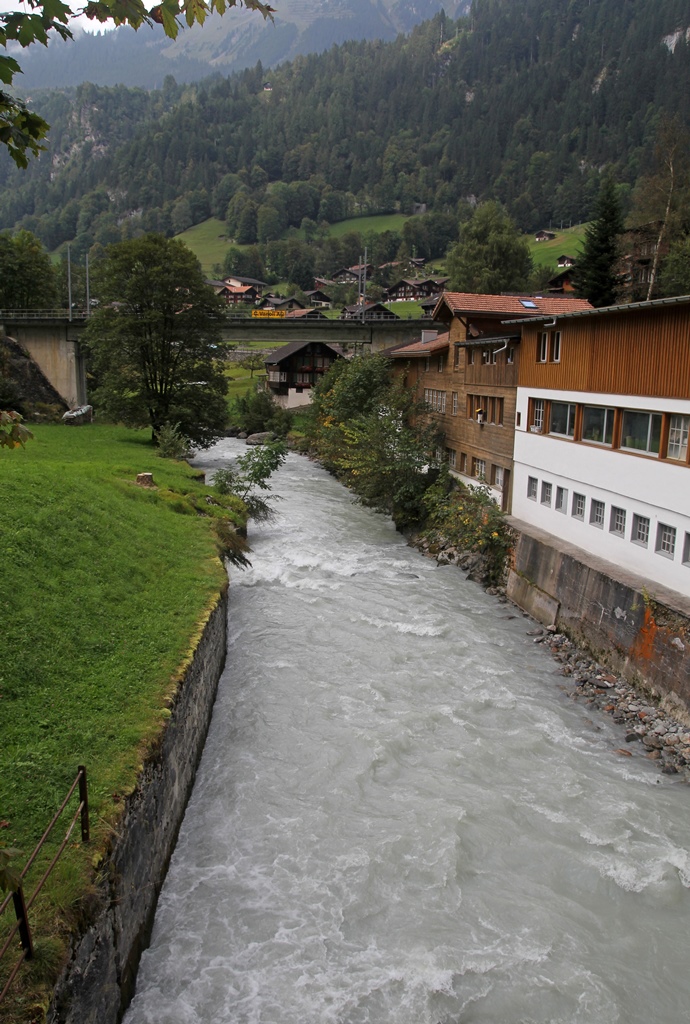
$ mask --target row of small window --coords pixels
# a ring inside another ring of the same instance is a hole
[[[500,397],[489,396],[467,395],[466,408],[466,414],[468,419],[475,419],[480,423],[487,423],[499,425],[503,425],[504,411],[504,399]]]
[[[481,365],[496,365],[498,361],[498,353],[502,348],[481,348]],[[474,365],[475,363],[477,349],[473,348],[467,348],[467,365]],[[515,348],[512,346],[506,349],[506,363],[511,366],[514,362]]]
[[[428,388],[424,390],[424,402],[431,410],[442,413],[446,413],[446,406],[447,392],[435,389]],[[452,415],[457,415],[458,411],[458,392],[452,392]]]
[[[481,365],[497,365],[499,351],[504,351],[502,347],[481,348]],[[438,373],[444,372],[446,364],[446,356],[445,352],[438,355],[436,365]],[[468,365],[475,365],[477,349],[468,347],[466,361]],[[506,364],[513,365],[515,358],[515,348],[511,346],[505,350],[506,354]],[[453,368],[457,369],[459,365],[460,346],[456,345],[454,349]],[[425,360],[425,372],[431,371],[432,356],[428,355]]]
[[[538,399],[529,399],[529,425],[532,432],[545,433],[604,446],[657,455],[685,463],[688,458],[688,440],[690,428],[690,417],[678,414],[664,414],[635,410],[588,406]]]
[[[471,472],[471,476],[482,482],[489,482],[497,488],[502,489],[504,485],[504,468],[493,464],[490,468],[490,474],[487,476],[487,465],[486,460],[473,457],[469,461],[467,454],[461,452],[458,457],[457,450],[450,448],[446,448],[446,458],[451,469],[455,469],[461,473],[468,475],[468,465]]]
[[[549,507],[553,506],[557,511],[567,515],[569,510],[572,517],[581,521],[586,520],[587,499],[585,495],[574,491],[569,505],[568,490],[557,485],[555,489],[555,497],[552,482],[542,481],[539,493],[539,481],[533,477],[528,477],[527,490],[527,497]],[[607,521],[605,502],[592,498],[589,503],[589,524],[603,530],[607,525],[610,533],[625,539],[628,517],[626,509],[611,505]],[[677,528],[658,522],[654,550],[668,558],[675,558],[677,542]],[[633,513],[630,541],[644,547],[648,547],[650,538],[650,521],[648,517]],[[686,532],[683,547],[682,563],[690,566],[690,533]]]

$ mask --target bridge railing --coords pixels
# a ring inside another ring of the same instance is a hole
[[[4,320],[16,321],[25,320],[29,321],[34,320],[56,319],[73,320],[84,320],[89,316],[89,312],[84,309],[62,309],[42,309],[0,310],[0,321]]]

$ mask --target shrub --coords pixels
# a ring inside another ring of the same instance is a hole
[[[188,437],[181,433],[179,423],[173,424],[165,423],[158,432],[157,439],[157,455],[162,458],[177,459],[182,460],[188,458],[191,452],[191,443]]]
[[[461,551],[481,552],[486,558],[486,581],[493,584],[501,582],[504,578],[508,554],[513,545],[513,535],[505,520],[505,515],[496,503],[487,486],[468,486],[452,481],[446,469],[435,484],[429,488],[424,497],[424,503],[428,516],[424,534],[429,541],[454,547]]]

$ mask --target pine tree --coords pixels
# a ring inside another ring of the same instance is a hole
[[[615,183],[611,176],[606,176],[602,182],[594,210],[594,217],[585,232],[584,246],[577,260],[577,292],[595,307],[605,307],[616,303],[619,280],[616,268],[619,257],[619,237],[623,230],[623,218]]]

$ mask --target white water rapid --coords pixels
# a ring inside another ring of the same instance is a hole
[[[499,603],[453,567],[439,567],[407,546],[387,520],[359,507],[338,483],[305,459],[293,454],[275,479],[280,518],[251,532],[253,569],[231,572],[228,657],[200,770],[160,901],[150,948],[145,952],[126,1024],[676,1024],[690,1020],[690,977],[687,933],[690,905],[690,788],[660,773],[637,747],[633,759],[613,752],[624,742],[621,728],[568,699],[556,661],[526,634],[534,625],[511,606]],[[245,446],[226,440],[197,461],[215,468]]]

